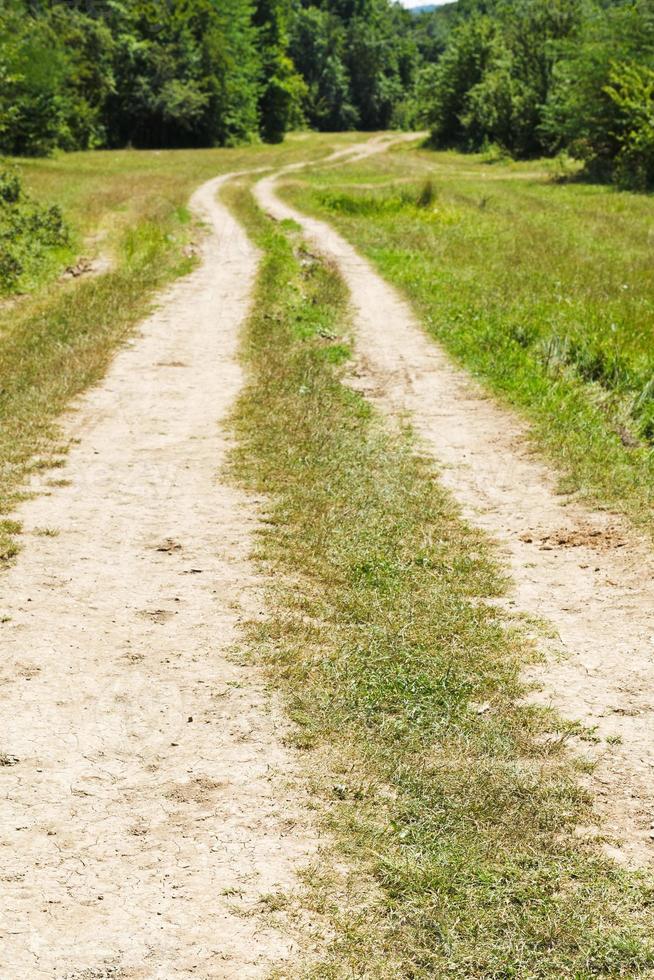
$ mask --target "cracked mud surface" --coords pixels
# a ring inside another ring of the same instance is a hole
[[[315,837],[293,788],[293,761],[282,743],[284,727],[278,708],[270,704],[260,675],[231,654],[240,619],[261,614],[260,585],[247,561],[257,517],[255,504],[219,479],[228,444],[220,427],[242,382],[236,356],[239,325],[246,314],[257,258],[242,231],[215,198],[219,180],[200,189],[193,203],[210,224],[200,267],[169,290],[137,336],[116,358],[104,382],[81,400],[65,426],[74,443],[56,487],[21,506],[26,544],[14,567],[0,579],[0,712],[2,718],[0,748],[0,976],[8,978],[258,978],[296,952],[292,929],[274,927],[259,911],[262,895],[294,885],[296,871],[315,850]]]
[[[338,264],[349,287],[355,308],[355,340],[359,359],[356,386],[392,416],[408,414],[421,441],[442,467],[441,479],[461,505],[464,516],[498,542],[514,581],[506,606],[513,613],[525,613],[548,622],[559,638],[547,644],[547,664],[530,673],[541,689],[537,699],[555,707],[564,716],[596,729],[597,741],[577,746],[598,763],[590,785],[596,800],[598,827],[589,830],[610,837],[609,852],[618,859],[640,864],[654,861],[654,560],[650,548],[612,514],[592,511],[557,493],[553,474],[531,453],[525,427],[509,412],[499,407],[444,355],[438,345],[425,334],[406,303],[330,225],[302,214],[277,198],[274,176],[262,179],[256,190],[261,205],[277,219],[292,218],[302,226],[311,244]]]

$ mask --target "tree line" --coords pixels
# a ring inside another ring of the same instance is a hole
[[[232,145],[255,137],[278,142],[289,128],[305,126],[320,130],[375,129],[428,125],[434,146],[476,150],[492,146],[519,159],[565,152],[583,161],[590,174],[635,188],[654,187],[654,0],[463,0],[414,16],[392,0],[0,0],[0,153],[18,155],[128,145],[139,147]]]
[[[654,187],[654,0],[462,0],[450,12],[450,26],[442,54],[434,64],[423,68],[417,83],[418,112],[430,128],[433,145],[477,151],[491,145],[519,159],[566,152],[585,163],[589,175],[639,189]]]
[[[287,0],[0,0],[0,152],[7,154],[46,154],[57,148],[68,150],[131,145],[139,147],[230,145],[256,137],[277,142],[290,127],[305,125],[324,130],[388,128],[402,115],[400,107],[412,85],[419,60],[411,15],[389,0],[321,0],[304,4]]]

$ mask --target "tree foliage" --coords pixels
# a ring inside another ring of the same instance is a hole
[[[106,101],[104,115],[109,145],[164,146],[184,146],[224,144],[244,139],[257,128],[258,64],[250,7],[241,0],[221,0],[220,6],[211,0],[178,0],[165,6],[143,0],[116,3],[111,0],[102,10],[113,39],[114,83]]]
[[[383,129],[395,124],[398,111],[410,93],[421,57],[417,44],[417,26],[420,22],[397,4],[384,0],[330,0],[326,2],[298,6],[293,20],[291,36],[291,53],[308,86],[303,105],[308,125],[321,130],[359,128],[365,130]]]
[[[654,163],[651,143],[648,151],[646,131],[652,124],[652,99],[647,80],[654,67],[654,4],[649,0],[588,7],[577,35],[561,46],[554,72],[553,83],[543,114],[543,132],[551,150],[566,149],[584,161],[592,175],[616,180],[626,186],[652,186]]]
[[[261,55],[263,84],[260,91],[259,102],[262,136],[270,142],[279,142],[292,124],[301,121],[301,101],[306,91],[306,86],[288,55],[288,24],[291,8],[282,0],[257,0],[254,21],[257,28]]]
[[[0,0],[0,151],[9,154],[44,154],[56,149],[85,149],[100,146],[198,146],[231,144],[259,136],[268,141],[279,141],[290,127],[306,124],[322,129],[381,128],[390,125],[412,82],[419,54],[413,35],[414,19],[390,0],[243,0]]]
[[[654,103],[652,93],[652,73],[654,69],[654,2],[647,0],[465,0],[442,55],[429,77],[430,87],[422,85],[423,115],[429,121],[434,144],[476,150],[491,143],[520,158],[566,150],[585,161],[591,173],[616,180],[626,186],[648,187],[654,185]]]
[[[55,148],[71,149],[132,144],[139,147],[224,145],[246,140],[259,134],[268,139],[280,139],[288,127],[299,122],[304,85],[287,53],[289,9],[285,0],[147,0],[4,0],[0,9],[0,153],[43,154]]]
[[[565,151],[585,161],[588,172],[628,187],[654,188],[654,0],[459,0],[414,16],[393,0],[0,0],[0,154],[37,154],[63,150],[132,145],[139,147],[229,145],[255,138],[276,142],[292,127],[308,126],[322,131],[428,125],[435,145],[476,151],[491,144],[520,159]]]

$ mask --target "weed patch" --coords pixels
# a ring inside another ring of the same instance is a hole
[[[26,289],[36,281],[44,268],[61,265],[70,244],[70,231],[64,220],[61,210],[57,205],[43,206],[34,201],[24,190],[19,175],[11,170],[0,171],[0,297]]]

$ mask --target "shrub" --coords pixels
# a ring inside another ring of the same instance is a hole
[[[36,277],[51,257],[53,251],[66,247],[70,241],[70,234],[60,209],[56,206],[43,206],[32,200],[23,190],[18,174],[11,171],[0,171],[0,295],[6,295],[17,291]]]
[[[654,186],[654,71],[645,64],[613,64],[609,77],[610,83],[606,88],[606,92],[619,111],[621,127],[616,135],[620,147],[614,166],[616,182],[625,187],[647,189]]]

